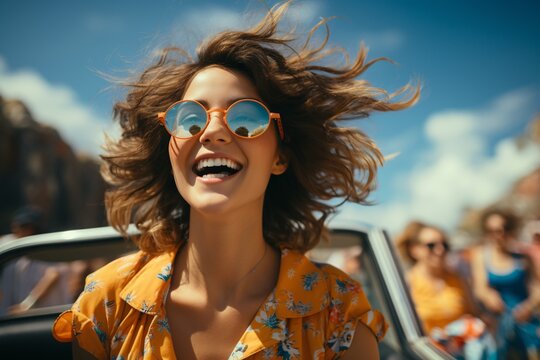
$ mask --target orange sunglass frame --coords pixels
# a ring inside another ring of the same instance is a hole
[[[279,135],[281,140],[284,140],[284,132],[281,120],[281,117],[279,113],[273,113],[259,100],[247,98],[245,99],[238,100],[231,104],[227,109],[219,108],[212,108],[207,110],[205,106],[196,100],[183,100],[177,101],[170,105],[165,112],[159,112],[157,115],[161,124],[171,136],[181,139],[189,139],[203,133],[207,127],[210,121],[210,114],[213,112],[218,112],[223,114],[223,117],[228,130],[237,137],[244,139],[254,139],[262,135],[267,131],[272,120],[275,120],[278,126]],[[252,137],[248,137],[242,136],[236,133],[231,129],[227,120],[227,112],[234,106],[239,103],[247,101],[257,103],[260,105],[266,110],[269,116],[267,128],[262,132]],[[185,102],[191,102],[196,103],[202,107],[206,111],[207,117],[205,126],[197,134],[187,137],[178,137],[170,132],[166,125],[166,115],[168,111],[178,104]]]

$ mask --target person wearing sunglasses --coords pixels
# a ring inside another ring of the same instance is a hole
[[[515,241],[515,234],[518,228],[518,219],[510,212],[498,209],[488,209],[483,213],[480,221],[484,236],[484,241],[472,251],[472,275],[475,295],[484,307],[494,315],[497,320],[496,336],[498,351],[500,358],[540,359],[540,282],[533,263],[527,254],[518,253],[514,248]]]
[[[480,310],[476,305],[465,280],[447,266],[447,258],[450,248],[446,233],[435,226],[412,220],[396,238],[395,243],[400,254],[409,267],[406,276],[412,298],[426,333],[445,350],[458,359],[496,359],[495,344],[482,317]]]
[[[129,86],[127,98],[114,106],[123,132],[119,140],[108,143],[102,173],[111,186],[106,196],[108,220],[125,235],[129,224],[134,223],[142,233],[135,240],[141,251],[113,262],[87,277],[85,289],[72,308],[57,319],[53,330],[58,341],[73,341],[76,358],[212,359],[378,358],[377,342],[384,336],[387,326],[381,314],[370,307],[359,283],[330,265],[312,263],[303,254],[326,237],[325,222],[336,210],[333,197],[365,204],[383,158],[374,141],[356,128],[341,126],[341,121],[364,117],[374,111],[396,111],[413,105],[419,97],[419,87],[408,85],[399,91],[400,100],[358,78],[374,62],[366,62],[363,47],[354,62],[335,66],[321,65],[321,60],[339,50],[328,48],[326,40],[313,46],[311,36],[302,47],[294,48],[293,34],[279,35],[277,28],[290,3],[274,6],[259,24],[245,31],[227,31],[209,38],[199,46],[195,59],[179,48],[169,48]],[[326,27],[324,19],[312,31]]]

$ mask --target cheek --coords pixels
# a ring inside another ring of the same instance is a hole
[[[168,150],[169,154],[169,158],[174,171],[177,165],[177,161],[180,153],[180,147],[172,137],[170,138]]]
[[[262,161],[266,167],[271,166],[278,160],[278,145],[276,137],[275,131],[267,131],[266,133],[254,142],[252,150],[256,157]],[[253,141],[252,139],[248,141]]]
[[[417,245],[411,245],[410,252],[414,259],[419,260],[425,258],[425,252],[423,246]]]
[[[171,137],[168,150],[169,152],[169,157],[175,179],[176,181],[180,177],[185,177],[187,169],[187,158],[189,144],[185,140],[181,140]]]

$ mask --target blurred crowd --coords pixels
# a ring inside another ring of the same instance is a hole
[[[71,304],[83,289],[85,276],[105,264],[105,259],[95,259],[88,261],[55,262],[45,261],[27,256],[23,256],[2,264],[0,271],[0,317],[12,314],[22,313],[32,309]],[[42,214],[40,210],[32,207],[26,207],[17,211],[11,222],[11,233],[0,238],[0,245],[33,235],[42,233],[45,229],[42,222]]]
[[[459,359],[539,359],[540,339],[540,220],[523,222],[511,213],[496,209],[489,209],[480,218],[482,235],[474,245],[458,250],[451,249],[451,240],[443,230],[433,225],[417,221],[410,222],[394,240],[404,265],[406,277],[412,298],[425,331],[439,346]]]

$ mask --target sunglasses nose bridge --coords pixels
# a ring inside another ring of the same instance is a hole
[[[213,113],[217,113],[215,112],[222,114],[224,117],[226,114],[227,110],[220,108],[212,108],[206,111],[210,117],[212,114]]]
[[[447,252],[448,252],[449,249],[447,244],[445,243],[438,243],[434,244],[432,251],[438,254],[443,254]]]
[[[201,135],[200,140],[202,142],[215,141],[213,140],[228,142],[230,138],[225,118],[226,114],[226,110],[219,108],[214,108],[207,110],[207,123]]]
[[[220,118],[226,122],[226,118],[227,110],[220,108],[212,108],[208,110],[207,111],[207,122],[211,122],[212,119],[217,117],[218,119]]]

